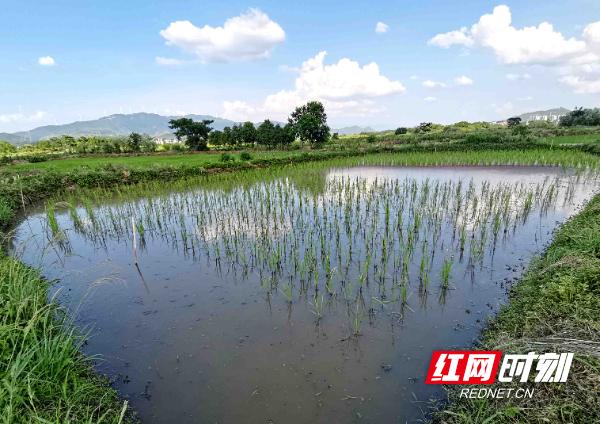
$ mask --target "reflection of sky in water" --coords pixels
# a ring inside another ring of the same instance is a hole
[[[318,326],[312,308],[314,288],[304,297],[295,289],[291,307],[277,289],[268,297],[256,269],[244,273],[243,267],[222,260],[219,265],[202,253],[203,246],[184,249],[179,238],[147,234],[145,248],[137,253],[144,282],[133,264],[130,234],[115,232],[116,236],[93,240],[87,236],[68,229],[71,255],[62,254],[59,246],[49,247],[42,263],[44,275],[51,278],[63,277],[57,284],[60,302],[75,308],[84,297],[87,301],[78,314],[78,325],[94,325],[92,340],[85,350],[106,356],[98,369],[117,378],[115,387],[131,397],[132,404],[145,423],[186,422],[349,422],[360,414],[365,422],[402,421],[419,418],[424,402],[431,396],[444,394],[438,387],[423,385],[432,350],[468,347],[485,321],[505,299],[510,280],[519,274],[528,259],[550,241],[552,228],[572,214],[596,185],[581,186],[570,204],[558,203],[544,215],[534,209],[525,224],[509,237],[498,240],[495,251],[487,250],[484,261],[473,268],[457,259],[452,271],[452,284],[457,288],[446,292],[445,304],[440,304],[439,269],[445,258],[441,244],[432,261],[432,287],[423,302],[419,297],[418,266],[420,243],[415,248],[407,291],[409,308],[399,308],[399,302],[383,307],[370,298],[381,298],[382,288],[371,271],[370,282],[362,288],[366,315],[361,321],[362,336],[350,337],[356,302],[346,305],[339,275],[333,281],[338,294],[331,298],[324,292],[325,274],[320,267],[320,295],[324,295],[323,319]],[[443,180],[489,181],[492,185],[521,182],[534,185],[558,174],[559,168],[508,167],[420,168],[359,167],[330,171],[327,181],[339,176],[366,178],[371,185],[376,177]],[[39,265],[39,247],[47,245],[44,216],[33,214],[18,227],[20,241],[34,235],[24,252],[24,262]],[[122,281],[101,285],[89,295],[90,283],[116,268]],[[226,228],[237,228],[244,237],[256,236],[254,232],[245,229],[244,217],[233,214]],[[67,212],[56,213],[60,228],[74,228]],[[206,223],[205,231],[210,248],[220,227]],[[273,240],[295,233],[289,224],[273,234]],[[357,285],[358,258],[346,281]],[[396,272],[389,266],[386,290],[391,290]],[[317,195],[317,215],[322,216],[322,193]],[[184,220],[191,230],[196,226],[193,217],[185,215]],[[450,243],[452,236],[444,233],[439,242]],[[284,275],[293,273],[293,264],[287,263]],[[380,365],[392,364],[392,371],[384,372]],[[355,251],[365,252],[365,245],[357,245]],[[388,291],[388,300],[401,290]],[[341,266],[332,258],[332,268]],[[291,281],[283,276],[280,285]],[[176,223],[178,216],[169,216]]]

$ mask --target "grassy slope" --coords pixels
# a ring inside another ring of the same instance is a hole
[[[449,393],[450,405],[434,417],[434,422],[457,423],[587,423],[600,422],[600,344],[589,343],[585,345],[582,341],[600,342],[600,195],[597,195],[581,213],[565,224],[557,231],[551,244],[539,260],[532,263],[522,280],[514,288],[510,297],[510,303],[490,323],[477,347],[478,350],[502,350],[509,353],[546,352],[576,352],[567,383],[527,383],[527,387],[535,389],[535,393],[532,399],[514,401],[458,398],[461,386],[451,388]],[[526,387],[522,384],[509,385],[496,383],[497,387]],[[532,369],[530,380],[536,375]]]
[[[165,166],[179,165],[204,166],[220,162],[221,155],[216,153],[210,154],[192,154],[145,156],[127,157],[94,157],[53,160],[45,162],[8,166],[0,169],[15,170],[35,169],[44,170],[53,169],[61,171],[68,171],[83,165],[89,166],[91,168],[96,168],[101,165],[111,164],[116,165],[120,164],[137,167],[146,167],[158,164]],[[285,157],[299,154],[299,152],[281,151],[276,152],[269,152],[251,153],[252,157],[259,159],[264,159],[276,157]],[[240,157],[237,154],[231,156]]]
[[[551,143],[555,145],[560,144],[570,144],[593,143],[600,143],[600,134],[588,134],[586,135],[574,135],[566,136],[548,137],[540,138],[540,141]]]
[[[90,371],[89,359],[80,354],[80,348],[84,338],[74,330],[64,312],[56,304],[47,302],[48,282],[43,281],[36,270],[24,266],[18,261],[5,255],[0,258],[0,423],[113,423],[130,422],[129,418],[123,416],[125,405],[119,401],[116,393],[104,378],[97,376]]]

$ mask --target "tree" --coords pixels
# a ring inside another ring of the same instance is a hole
[[[431,132],[433,128],[433,124],[430,122],[424,122],[420,124],[419,123],[418,129],[422,132]]]
[[[558,123],[559,127],[584,126],[600,126],[600,109],[596,108],[590,109],[585,109],[582,107],[578,108],[576,106],[573,111],[568,114],[561,116]]]
[[[508,127],[514,127],[520,124],[521,122],[521,118],[519,117],[512,117],[507,120]]]
[[[402,135],[407,134],[408,130],[408,129],[404,127],[400,127],[395,130],[395,135]]]
[[[2,154],[6,154],[15,153],[16,151],[16,147],[13,145],[5,141],[0,141],[0,153]]]
[[[223,132],[217,130],[213,130],[209,135],[209,140],[210,144],[215,146],[219,146],[223,144]]]
[[[275,127],[275,131],[278,145],[288,146],[293,143],[296,137],[296,133],[294,127],[289,123],[282,127],[278,124]]]
[[[174,133],[178,141],[181,141],[185,136],[185,144],[191,149],[200,151],[201,150],[208,150],[207,143],[209,134],[212,129],[209,125],[213,123],[213,120],[204,120],[200,122],[193,121],[191,118],[180,118],[169,121],[169,129],[175,129]]]
[[[136,132],[132,132],[129,136],[128,141],[127,139],[127,144],[129,148],[132,152],[138,152],[140,151],[140,147],[142,140],[142,135]]]
[[[240,124],[234,124],[231,129],[231,145],[238,145],[242,144],[243,140],[242,133],[242,125]]]
[[[258,126],[257,133],[257,137],[259,144],[269,146],[273,146],[279,144],[277,138],[278,134],[275,127],[271,121],[267,119],[262,123]],[[281,130],[281,127],[278,128]]]
[[[332,138],[331,136],[332,140],[339,140],[339,133],[335,132],[334,134],[333,132]]]
[[[223,130],[221,138],[222,145],[232,145],[236,143],[233,141],[232,130],[229,126],[226,126]]]
[[[241,128],[241,138],[243,144],[253,144],[258,141],[258,137],[257,131],[253,123],[248,121],[249,122],[245,122]]]
[[[330,128],[327,124],[327,117],[322,102],[308,102],[306,105],[296,108],[288,118],[288,122],[294,129],[295,134],[303,141],[308,141],[311,147],[325,143],[329,138],[330,132]]]

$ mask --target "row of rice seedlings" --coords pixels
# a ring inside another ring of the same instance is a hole
[[[135,216],[135,228],[141,239],[142,250],[152,243],[167,243],[197,259],[203,256],[212,264],[243,272],[256,271],[261,275],[261,285],[272,294],[280,293],[291,303],[296,281],[302,294],[308,292],[310,280],[316,297],[321,275],[325,276],[325,290],[330,297],[340,292],[340,298],[352,303],[375,280],[380,299],[385,299],[388,288],[385,283],[391,279],[392,288],[399,287],[401,304],[406,304],[410,295],[408,291],[416,267],[421,293],[427,294],[436,252],[447,252],[439,276],[442,289],[450,287],[450,275],[456,253],[460,261],[467,250],[469,264],[482,263],[486,252],[500,241],[510,239],[536,209],[542,214],[574,197],[581,186],[598,183],[594,174],[549,178],[533,186],[524,183],[478,184],[457,180],[410,179],[333,177],[322,179],[301,170],[284,178],[251,182],[244,173],[236,186],[232,186],[229,177],[222,177],[213,188],[206,187],[154,197],[135,197],[136,189],[119,189],[116,198],[107,190],[105,199],[95,191],[93,197],[84,196],[77,201],[84,207],[69,207],[69,214],[74,230],[94,243],[105,247],[110,240],[130,242],[132,238],[131,217]],[[53,205],[47,208],[47,218],[52,232],[58,227]],[[278,280],[289,279],[289,283],[275,290]],[[112,202],[104,202],[110,195]],[[74,197],[68,204],[76,204]]]

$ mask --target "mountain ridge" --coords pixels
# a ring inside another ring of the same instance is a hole
[[[169,120],[181,118],[182,116],[167,116],[143,112],[130,114],[115,114],[94,120],[73,122],[68,124],[54,125],[47,125],[35,128],[28,131],[21,131],[13,133],[0,133],[0,140],[7,141],[18,146],[64,135],[69,135],[74,137],[89,136],[109,137],[126,136],[133,132],[146,133],[155,138],[173,138],[172,130],[168,126]],[[221,130],[225,127],[240,123],[232,120],[205,115],[188,114],[184,116],[198,121],[207,119],[215,121],[210,126],[216,130]],[[341,135],[350,134],[357,134],[364,131],[374,131],[369,127],[353,126],[330,130],[332,133],[337,132]],[[275,124],[286,125],[282,122],[271,121]],[[261,122],[253,124],[257,127]]]

